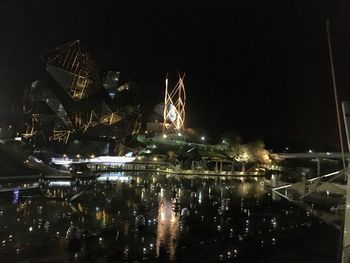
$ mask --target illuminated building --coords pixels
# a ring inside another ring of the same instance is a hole
[[[81,46],[78,40],[51,50],[42,56],[45,62],[45,70],[39,79],[24,89],[21,101],[17,106],[17,110],[21,115],[21,119],[17,124],[17,128],[24,140],[38,147],[52,145],[68,145],[72,142],[81,140],[94,141],[121,142],[125,145],[125,138],[132,140],[138,134],[141,123],[141,114],[136,101],[136,84],[130,81],[124,81],[119,72],[109,71],[101,82],[97,68],[90,56]],[[23,123],[24,118],[24,126],[19,124]]]

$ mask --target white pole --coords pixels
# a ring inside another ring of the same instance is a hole
[[[332,52],[330,35],[329,26],[329,21],[327,20],[326,22],[327,36],[329,51],[330,61],[332,76],[333,86],[335,99],[337,116],[338,125],[340,144],[342,154],[343,168],[344,170],[346,166],[345,163],[344,149],[342,137],[342,130],[340,116],[339,107],[337,90],[335,76],[333,61],[333,56]]]
[[[343,238],[342,243],[342,263],[349,263],[349,258],[350,236],[350,180],[349,165],[348,167],[345,171],[347,178],[347,189],[345,211],[344,219],[343,224],[343,232],[342,234]],[[350,107],[348,102],[342,102],[342,106],[344,121],[347,140],[348,145],[348,149],[350,149],[350,138],[349,134],[350,124]]]

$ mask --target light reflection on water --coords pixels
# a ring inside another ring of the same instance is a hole
[[[251,248],[257,249],[263,245],[264,249],[277,246],[281,239],[291,238],[289,233],[281,233],[292,223],[294,234],[298,228],[305,233],[304,223],[310,219],[302,212],[286,203],[274,203],[269,194],[256,180],[238,180],[234,178],[175,176],[151,174],[142,174],[136,175],[120,173],[105,174],[96,181],[90,180],[78,182],[63,183],[55,181],[45,182],[42,187],[42,196],[35,198],[21,198],[20,194],[16,203],[5,198],[0,199],[0,229],[0,241],[5,239],[5,245],[0,250],[0,257],[5,250],[14,261],[25,258],[42,259],[54,257],[61,260],[74,259],[76,253],[81,259],[90,261],[101,260],[112,261],[121,256],[128,261],[157,258],[161,260],[192,260],[204,253],[208,260],[218,259],[228,260],[249,255]],[[90,232],[90,238],[81,242],[81,247],[74,251],[68,249],[64,237],[72,221],[80,230]],[[135,225],[136,215],[143,215],[147,221],[145,227],[138,229]],[[189,208],[190,217],[183,221],[180,216],[182,208]],[[39,243],[50,247],[43,250],[37,247]],[[69,203],[71,196],[78,196],[75,200]],[[289,217],[284,216],[287,205]],[[6,241],[11,234],[11,243]],[[16,252],[18,247],[20,252]]]
[[[156,233],[156,254],[159,258],[160,254],[160,249],[164,247],[168,250],[170,259],[174,259],[175,254],[176,250],[176,240],[178,239],[179,231],[179,217],[175,215],[172,209],[172,205],[171,201],[167,200],[161,200],[160,204],[159,204],[157,220],[158,222]]]

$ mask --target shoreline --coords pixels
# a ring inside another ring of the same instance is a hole
[[[251,173],[233,172],[224,171],[226,172],[202,171],[192,171],[190,170],[176,171],[169,169],[164,170],[162,169],[110,169],[108,170],[101,170],[95,171],[88,173],[84,173],[79,174],[75,173],[61,173],[59,170],[57,173],[44,175],[37,174],[35,175],[4,176],[0,176],[0,181],[20,180],[51,179],[71,179],[71,180],[79,178],[85,179],[92,178],[98,178],[102,174],[110,173],[127,172],[132,172],[158,173],[178,175],[208,176],[220,176],[218,177],[226,176],[224,177],[251,178],[259,177],[261,178],[265,177],[265,173],[259,173],[255,172]]]

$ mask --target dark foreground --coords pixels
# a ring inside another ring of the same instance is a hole
[[[338,231],[306,213],[303,209],[274,196],[255,179],[243,181],[232,178],[203,178],[146,174],[135,175],[111,174],[94,181],[71,182],[67,181],[46,181],[37,189],[0,193],[0,262],[166,262],[170,261],[183,262],[289,262],[308,263],[317,262],[332,263],[337,262],[339,239]]]

